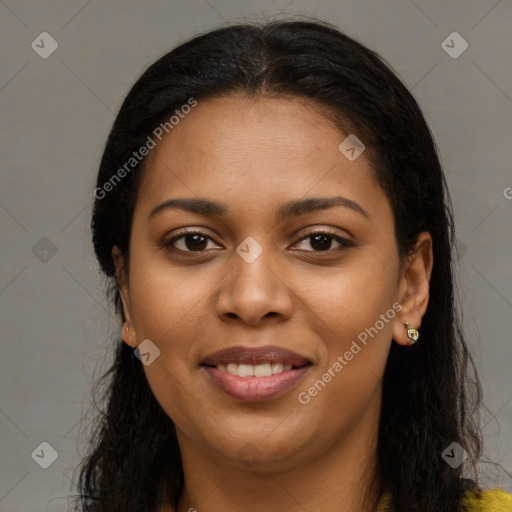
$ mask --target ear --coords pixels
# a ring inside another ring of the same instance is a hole
[[[115,278],[120,293],[122,304],[125,321],[123,327],[122,334],[122,338],[124,342],[133,348],[136,348],[136,335],[134,326],[131,318],[129,284],[128,274],[125,260],[120,250],[117,246],[113,246],[112,251],[112,256],[116,270]]]
[[[420,330],[421,322],[428,306],[429,296],[430,280],[433,263],[433,256],[432,239],[430,233],[423,232],[418,235],[415,247],[412,253],[406,257],[400,279],[399,286],[399,301],[402,307],[401,311],[396,317],[393,334],[393,338],[399,345],[410,345],[413,343],[407,335],[407,330],[412,328]]]

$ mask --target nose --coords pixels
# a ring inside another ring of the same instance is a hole
[[[244,260],[238,253],[234,252],[230,263],[231,269],[220,283],[220,288],[216,302],[216,313],[222,321],[242,323],[254,327],[283,322],[292,316],[294,305],[294,295],[291,289],[291,283],[286,282],[285,276],[279,270],[276,258],[265,248],[258,258],[250,263]]]

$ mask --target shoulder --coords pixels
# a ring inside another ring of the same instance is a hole
[[[512,494],[497,488],[485,491],[471,490],[467,491],[464,500],[464,507],[465,512],[512,512]],[[376,512],[385,512],[391,504],[391,497],[389,493],[384,493],[377,507]]]
[[[512,512],[512,494],[497,488],[485,491],[467,491],[464,503],[467,512]]]
[[[466,512],[512,512],[512,495],[500,489],[493,489],[485,491],[467,491],[464,501]],[[377,511],[385,510],[390,501],[390,496],[386,493],[382,498],[377,508]],[[162,507],[160,512],[173,512],[173,507],[166,505]]]

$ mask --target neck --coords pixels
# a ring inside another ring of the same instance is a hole
[[[348,433],[340,434],[339,439],[325,451],[301,460],[297,459],[292,463],[274,470],[271,464],[240,467],[235,465],[218,453],[207,454],[180,431],[178,437],[180,442],[185,480],[185,487],[179,501],[177,512],[237,512],[241,510],[250,510],[254,512],[267,512],[271,510],[285,510],[289,512],[303,512],[307,510],[321,510],[325,512],[374,512],[381,494],[377,474],[377,424],[371,412]]]

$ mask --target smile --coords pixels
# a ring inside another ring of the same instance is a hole
[[[267,346],[258,348],[236,347],[228,348],[208,356],[201,365],[204,370],[208,375],[212,384],[226,394],[236,399],[248,402],[255,402],[273,399],[285,393],[298,384],[308,370],[312,367],[312,363],[306,358],[294,352],[276,346]]]

